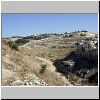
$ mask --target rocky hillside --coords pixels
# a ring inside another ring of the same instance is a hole
[[[45,58],[41,58],[41,56],[44,56],[41,53],[44,52],[42,53],[47,52],[45,51],[43,52],[41,48],[40,47],[38,48],[36,47],[35,49],[29,46],[28,45],[28,44],[23,45],[18,48],[19,49],[18,51],[10,48],[3,40],[2,45],[2,56],[3,54],[2,59],[2,85],[13,85],[24,84],[24,82],[32,82],[31,86],[32,85],[40,85],[38,86],[43,85],[66,85],[68,83],[68,79],[67,81],[63,76],[56,72],[55,73],[55,68],[52,63],[52,61],[44,57]],[[46,67],[45,69],[43,68],[44,66]],[[44,48],[43,48],[44,50],[46,49]],[[26,84],[29,85],[29,83]],[[40,55],[39,53],[40,52]]]
[[[2,39],[2,85],[5,86],[30,86],[28,85],[35,86],[63,86],[78,85],[82,85],[80,84],[84,79],[72,73],[71,72],[70,79],[64,74],[62,72],[58,71],[57,66],[59,66],[61,70],[63,67],[61,63],[60,65],[60,62],[55,65],[55,61],[58,60],[66,58],[71,52],[76,51],[77,48],[76,43],[86,39],[87,38],[93,38],[95,37],[93,33],[89,32],[75,32],[73,33],[63,34],[57,35],[59,34],[53,34],[43,35],[43,34],[36,37],[36,36],[21,37],[17,37],[7,38]],[[72,79],[71,75],[73,74],[75,78],[76,80],[77,78],[77,82],[73,84],[71,80]],[[65,68],[65,72],[67,71]]]

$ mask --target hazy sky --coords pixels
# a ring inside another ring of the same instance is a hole
[[[98,15],[96,14],[2,14],[2,35],[3,37],[18,36],[26,36],[35,34],[36,36],[36,34],[47,33],[56,33],[71,32],[80,30],[84,29],[91,32],[98,32]]]

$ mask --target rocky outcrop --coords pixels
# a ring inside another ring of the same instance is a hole
[[[47,84],[42,80],[40,80],[35,74],[33,75],[32,75],[26,78],[28,79],[24,80],[18,80],[14,81],[9,85],[14,86],[48,86],[48,84]]]

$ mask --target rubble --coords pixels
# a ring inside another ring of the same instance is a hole
[[[22,80],[18,80],[14,81],[9,85],[14,86],[49,86],[42,80],[43,81],[39,80],[39,78],[35,76],[31,76],[33,77],[28,77],[28,79],[27,80],[23,80],[22,82]]]

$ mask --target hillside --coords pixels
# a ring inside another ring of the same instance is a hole
[[[2,39],[2,85],[5,86],[22,86],[26,85],[35,86],[62,86],[79,85],[83,85],[81,84],[80,83],[85,80],[84,79],[76,74],[71,72],[70,79],[66,77],[68,76],[61,71],[61,73],[57,68],[57,66],[60,66],[60,69],[63,69],[63,66],[59,63],[58,62],[55,66],[55,62],[58,60],[59,62],[63,60],[64,60],[64,58],[68,57],[70,53],[76,51],[76,43],[78,43],[87,38],[94,38],[94,36],[92,33],[88,32],[84,32],[85,35],[81,35],[84,33],[78,32],[74,32],[76,33],[63,34],[59,35],[55,34],[47,35],[40,35],[36,37],[36,36],[21,37],[17,38],[15,36],[13,40],[13,36],[12,38]],[[75,84],[73,84],[71,75],[74,75],[74,80],[77,81]],[[9,41],[13,42],[12,43],[11,45]],[[84,85],[88,84],[88,81],[86,84],[82,84]],[[19,49],[15,49],[15,47],[17,48]],[[66,69],[64,69],[65,71],[66,73]]]

